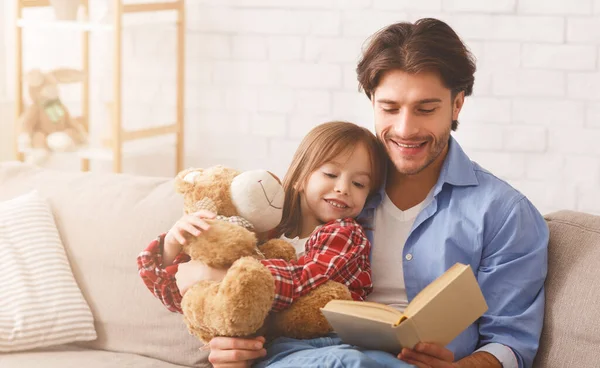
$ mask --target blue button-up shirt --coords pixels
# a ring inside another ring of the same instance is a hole
[[[409,302],[426,286],[457,262],[469,264],[474,271],[489,308],[481,318],[469,327],[447,346],[459,360],[479,349],[490,352],[501,361],[507,362],[506,351],[511,355],[510,346],[519,367],[530,367],[537,351],[544,317],[544,283],[547,271],[547,250],[549,235],[547,224],[541,215],[525,196],[469,159],[454,138],[450,138],[449,149],[438,180],[433,189],[433,200],[418,214],[404,247],[402,261],[406,290]],[[383,187],[379,193],[370,198],[359,218],[371,229],[376,208],[381,202],[384,192]],[[373,230],[367,230],[368,237],[373,243]]]

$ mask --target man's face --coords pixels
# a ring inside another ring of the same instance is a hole
[[[416,175],[438,160],[444,159],[451,130],[452,120],[457,120],[464,100],[464,93],[459,93],[452,102],[451,91],[443,85],[442,81],[436,73],[425,72],[417,74],[410,74],[400,70],[391,70],[384,74],[372,96],[372,102],[374,113],[375,128],[378,137],[383,143],[390,158],[400,175]]]

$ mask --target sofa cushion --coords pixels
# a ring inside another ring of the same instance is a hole
[[[600,217],[572,211],[561,211],[546,216],[550,231],[549,256],[549,268],[546,283],[546,312],[540,347],[534,365],[538,367],[550,368],[577,367],[597,367],[598,346],[600,346],[600,309],[598,305],[600,298]]]
[[[74,346],[63,346],[36,350],[23,353],[16,353],[0,355],[0,367],[11,368],[16,368],[37,367],[42,363],[45,368],[107,368],[124,367],[147,368],[179,368],[183,366],[168,363],[160,360],[133,354],[125,353],[119,353],[95,350],[90,350]]]
[[[1,163],[0,168],[0,201],[37,189],[50,203],[67,256],[78,284],[94,315],[98,340],[80,344],[85,348],[138,354],[185,366],[209,366],[206,360],[207,353],[197,351],[201,344],[187,332],[181,315],[169,312],[146,288],[137,274],[136,256],[160,233],[165,232],[181,216],[183,207],[182,198],[175,192],[172,178],[155,178],[116,174],[70,172],[42,169],[20,163]]]
[[[0,277],[0,353],[57,345],[79,341],[88,341],[96,339],[96,335],[92,313],[82,295],[72,273],[48,204],[35,191],[0,203],[0,242],[2,249],[0,253],[0,268],[7,277]]]

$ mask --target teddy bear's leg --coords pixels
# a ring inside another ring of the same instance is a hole
[[[248,336],[254,334],[263,324],[273,303],[275,290],[273,278],[269,270],[253,257],[244,257],[234,263],[220,283],[209,281],[201,281],[192,286],[185,294],[182,300],[182,308],[189,331],[203,341],[208,342],[214,336]]]
[[[48,135],[46,140],[48,146],[52,151],[57,152],[63,152],[71,150],[75,145],[75,143],[71,137],[67,133],[63,131],[58,131],[60,132],[55,132]]]
[[[218,283],[211,281],[199,281],[187,290],[182,299],[181,306],[184,317],[184,321],[188,327],[188,331],[205,343],[209,342],[213,337],[219,334],[215,331],[211,330],[207,321],[208,317],[207,308],[210,299],[215,299],[218,291]]]
[[[33,133],[31,140],[31,147],[34,148],[44,149],[49,150],[47,143],[46,137],[48,137],[43,133],[38,131]]]
[[[191,322],[184,314],[184,321],[187,327],[190,334],[196,337],[205,344],[206,344],[215,336],[208,329]]]
[[[293,246],[286,241],[281,239],[272,239],[259,246],[259,250],[263,253],[266,259],[281,259],[286,261],[295,260],[296,258],[296,252]]]
[[[263,324],[272,306],[275,296],[275,286],[273,277],[270,271],[257,260],[251,257],[243,257],[234,263],[219,286],[219,291],[216,298],[211,305],[213,316],[212,320],[214,328],[220,331],[224,336],[247,336],[256,332]]]
[[[330,301],[335,299],[352,300],[351,294],[346,286],[340,283],[328,281],[297,300],[287,309],[277,313],[273,313],[272,317],[269,321],[271,325],[269,327],[273,335],[302,339],[309,339],[325,335],[333,330],[320,310],[323,307]]]

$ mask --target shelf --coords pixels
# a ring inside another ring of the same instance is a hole
[[[112,23],[99,21],[64,21],[60,20],[50,21],[31,20],[25,19],[18,19],[16,25],[23,29],[53,29],[77,31],[113,31],[114,27]],[[145,26],[150,25],[168,25],[175,28],[175,26],[172,19],[164,19],[159,20],[153,19],[136,17],[137,19],[129,19],[123,22],[122,26],[125,28]]]
[[[17,22],[17,26],[21,28],[50,29],[63,29],[68,30],[91,31],[95,30],[98,31],[111,31],[114,27],[109,23],[92,22],[74,21],[47,21],[31,20],[19,19]]]
[[[172,146],[176,145],[176,140],[174,135],[157,137],[136,141],[125,142],[122,146],[122,157],[125,158],[139,156],[156,153]],[[112,161],[114,157],[112,148],[108,147],[85,146],[81,146],[73,151],[57,152],[51,152],[50,155],[60,157],[75,157],[83,159],[99,160],[104,161]],[[33,149],[19,149],[20,152],[27,155],[33,152]]]
[[[176,142],[174,134],[169,136],[159,137],[152,139],[148,139],[136,141],[125,142],[122,146],[122,155],[124,158],[156,153],[158,149],[162,150],[167,147],[175,146]],[[84,147],[72,152],[74,154],[83,159],[100,160],[109,161],[113,160],[113,150],[109,147]]]

